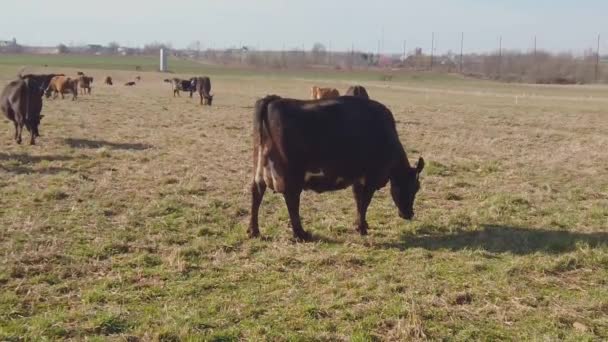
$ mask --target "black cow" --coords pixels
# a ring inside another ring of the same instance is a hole
[[[5,87],[0,95],[0,109],[8,119],[14,123],[15,129],[15,133],[14,138],[19,145],[22,141],[22,132],[24,125],[30,133],[30,144],[35,145],[35,138],[40,136],[39,131],[40,120],[44,117],[40,113],[42,109],[42,97],[52,78],[59,75],[54,74],[46,75],[29,75],[19,75],[19,79],[12,81]]]
[[[366,90],[363,86],[356,85],[354,86],[349,87],[345,95],[348,96],[356,96],[364,98],[369,99],[369,96]]]
[[[250,222],[248,233],[250,237],[259,237],[258,212],[266,187],[283,194],[288,209],[294,237],[299,240],[307,240],[311,237],[302,227],[299,214],[300,196],[302,190],[312,190],[316,192],[335,191],[352,186],[358,213],[356,224],[361,235],[367,234],[366,211],[374,193],[391,181],[391,194],[402,218],[413,219],[415,196],[420,187],[419,176],[424,167],[424,161],[421,157],[415,167],[410,166],[406,153],[399,139],[392,113],[382,104],[368,99],[346,96],[334,99],[305,101],[268,96],[255,103],[253,163],[254,174],[250,189],[252,201]]]
[[[189,96],[192,97],[192,93],[196,90],[195,84],[191,82],[195,79],[193,78],[189,79],[191,80],[184,80],[177,78],[173,78],[171,82],[173,87],[173,93],[175,98],[176,94],[177,96],[181,96],[179,91],[189,92]]]
[[[134,81],[130,81],[128,82],[127,82],[123,85],[128,86],[134,86],[136,83]]]
[[[78,77],[79,82],[80,92],[82,94],[91,94],[91,86],[93,82],[93,77],[82,75]]]
[[[211,82],[209,77],[196,77],[191,79],[191,83],[195,90],[200,96],[200,105],[207,105],[212,106],[213,95],[210,93],[211,89]]]

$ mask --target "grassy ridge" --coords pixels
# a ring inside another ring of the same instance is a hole
[[[319,70],[277,70],[273,69],[259,70],[243,67],[226,67],[219,65],[202,64],[195,61],[171,57],[169,61],[169,67],[172,72],[183,74],[192,73],[205,74],[213,76],[254,77],[291,78],[302,78],[324,80],[344,80],[379,81],[386,74],[394,74],[393,82],[413,81],[425,83],[434,83],[451,81],[456,82],[462,82],[461,78],[449,75],[430,73],[426,74],[404,73],[359,70],[350,72],[329,69]],[[136,66],[140,66],[142,71],[157,71],[159,61],[157,57],[151,56],[102,56],[80,55],[38,55],[0,54],[0,66],[11,67],[20,67],[25,66],[40,67],[46,65],[50,67],[80,68],[87,69],[134,71]]]

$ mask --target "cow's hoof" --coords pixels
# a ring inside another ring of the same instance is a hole
[[[313,236],[309,233],[305,231],[301,231],[303,232],[294,233],[294,239],[299,242],[309,242],[313,240]]]
[[[248,237],[251,239],[259,238],[260,236],[260,232],[258,231],[253,231],[249,230],[248,233]]]
[[[368,233],[368,226],[366,222],[362,224],[358,223],[355,223],[355,230],[362,236],[366,236]]]

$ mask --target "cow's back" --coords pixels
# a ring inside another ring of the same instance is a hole
[[[384,105],[371,100],[355,97],[340,97],[336,99],[309,101],[282,99],[271,102],[268,106],[267,122],[268,132],[272,139],[264,139],[275,142],[275,146],[288,161],[298,163],[305,168],[326,168],[335,169],[340,175],[355,176],[370,167],[381,166],[391,161],[395,152],[400,152],[401,147],[392,114]]]

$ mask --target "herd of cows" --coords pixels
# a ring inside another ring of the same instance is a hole
[[[344,97],[334,88],[321,88],[314,86],[311,90],[311,100],[288,99],[272,94],[256,101],[253,118],[253,174],[250,188],[251,200],[251,209],[248,233],[250,237],[259,237],[258,213],[266,188],[282,194],[286,203],[294,236],[298,240],[310,240],[312,236],[303,229],[299,212],[301,191],[308,190],[319,192],[334,191],[352,187],[357,209],[356,228],[361,235],[367,235],[366,211],[375,192],[390,183],[391,195],[401,217],[410,220],[414,215],[414,202],[416,194],[420,188],[420,175],[424,167],[424,161],[421,157],[413,167],[410,163],[398,135],[393,115],[386,106],[370,98],[365,88],[361,86],[350,87]],[[72,93],[74,101],[77,97],[79,87],[82,94],[90,94],[93,78],[80,73],[76,79],[60,74],[33,74],[21,75],[5,87],[0,95],[0,108],[6,117],[14,123],[16,143],[21,143],[23,126],[30,132],[30,144],[35,144],[35,139],[39,134],[43,96],[49,97]],[[176,78],[164,81],[172,84],[174,96],[179,96],[180,91],[200,94],[200,105],[212,105],[211,80],[207,77],[194,77],[186,80]],[[111,77],[106,77],[104,84],[113,85]],[[127,86],[137,84],[128,81]]]

